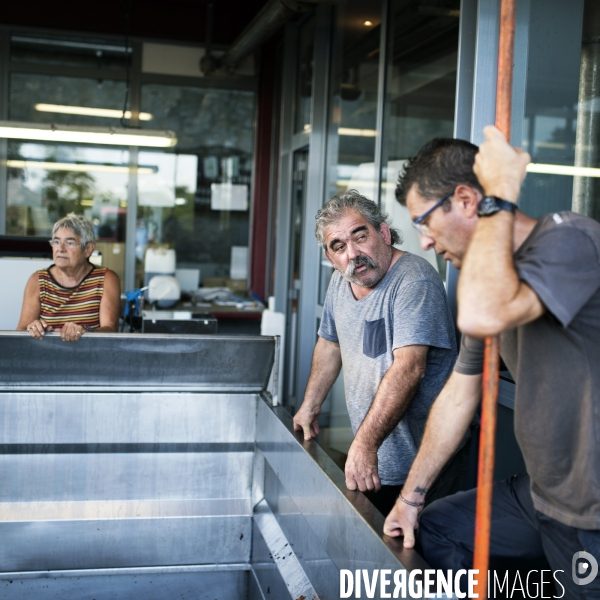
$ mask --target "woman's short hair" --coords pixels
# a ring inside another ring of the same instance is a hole
[[[380,231],[382,223],[386,223],[390,229],[392,245],[403,243],[400,231],[392,227],[387,221],[388,215],[382,211],[376,203],[362,195],[357,190],[347,190],[346,192],[333,196],[317,213],[316,217],[315,235],[320,246],[327,252],[327,247],[325,237],[325,228],[342,217],[350,210],[355,210],[361,214],[377,231]]]
[[[77,235],[81,237],[81,242],[82,248],[86,246],[87,243],[95,243],[95,238],[94,229],[92,223],[86,218],[84,216],[73,213],[69,213],[54,224],[52,231],[52,238],[58,229],[63,228],[69,228]]]

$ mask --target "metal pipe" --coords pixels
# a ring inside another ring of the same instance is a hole
[[[293,0],[270,0],[261,10],[232,44],[228,51],[220,58],[221,69],[231,73],[239,63],[272,35],[293,16],[309,10],[312,6],[304,2],[297,2]]]
[[[209,75],[217,69],[217,60],[212,55],[212,39],[213,27],[214,5],[214,0],[209,0],[207,6],[205,36],[205,51],[203,56],[200,61],[200,67],[204,75]]]
[[[577,124],[575,151],[575,166],[596,168],[600,167],[600,12],[600,3],[587,1],[584,7],[583,31],[581,56]],[[574,180],[572,206],[572,210],[596,219],[600,219],[600,179],[591,177],[576,176]]]
[[[485,338],[485,345],[483,383],[483,394],[479,456],[475,530],[474,568],[479,574],[478,581],[475,591],[479,598],[487,598],[487,576],[488,570],[491,527],[491,515],[495,453],[495,439],[497,415],[497,404],[499,373],[499,336]],[[496,97],[496,125],[510,142],[511,107],[512,93],[514,42],[516,23],[516,0],[501,0],[498,69]]]

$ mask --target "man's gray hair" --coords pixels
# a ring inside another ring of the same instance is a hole
[[[52,238],[59,228],[69,228],[77,235],[81,237],[81,244],[83,249],[89,242],[96,243],[93,225],[88,219],[80,215],[73,213],[69,213],[54,224],[52,231]]]
[[[325,236],[325,228],[342,217],[350,210],[355,210],[361,214],[377,231],[381,231],[381,224],[386,223],[390,229],[392,245],[403,243],[400,231],[392,227],[387,221],[388,215],[380,210],[376,203],[362,195],[357,190],[348,190],[334,196],[317,212],[316,219],[315,235],[320,246],[327,252]]]

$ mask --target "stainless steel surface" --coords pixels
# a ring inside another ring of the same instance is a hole
[[[120,517],[71,520],[23,521],[0,523],[2,543],[0,550],[0,561],[2,568],[11,571],[115,568],[120,567],[209,564],[239,562],[249,563],[252,525],[251,515],[198,515],[190,516],[180,511],[177,516],[124,518]]]
[[[472,103],[473,96],[474,76],[475,53],[477,26],[477,0],[461,0],[460,5],[459,37],[457,67],[456,92],[454,123],[454,138],[467,140],[471,139]]]
[[[56,393],[56,386],[73,368],[71,360],[57,361],[46,391],[0,391],[0,598],[45,600],[60,598],[107,600],[111,598],[198,598],[245,599],[339,597],[339,568],[412,568],[425,566],[413,552],[402,551],[396,542],[381,539],[382,518],[360,493],[345,491],[343,474],[313,442],[304,445],[293,433],[290,415],[280,407],[271,408],[265,389],[275,349],[274,338],[227,338],[231,362],[209,371],[211,386],[218,388],[233,363],[261,372],[247,383],[237,374],[236,384],[242,391],[182,392],[172,383],[159,393],[110,391],[112,369],[100,368],[93,382],[105,391]],[[162,368],[157,364],[192,343],[192,352],[218,357],[225,340],[212,335],[203,340],[154,337],[168,349],[163,355],[153,346],[138,361],[128,384],[135,388],[145,372],[154,374]],[[36,343],[32,365],[41,368],[49,339]],[[0,343],[10,353],[12,341],[22,351],[22,335],[0,336]],[[283,565],[285,544],[293,546],[296,566]],[[105,340],[115,348],[115,337],[99,337],[93,343]],[[119,342],[125,347],[136,338],[124,336]],[[188,367],[180,367],[176,373],[185,379]],[[242,390],[254,385],[260,389],[253,394]],[[98,350],[88,350],[99,360]]]
[[[343,473],[315,442],[303,442],[301,436],[294,435],[291,416],[281,407],[272,408],[261,402],[258,407],[257,434],[257,447],[266,459],[264,492],[266,500],[286,537],[294,542],[294,551],[319,596],[335,598],[339,596],[339,569],[351,569],[388,568],[394,570],[401,569],[428,568],[423,560],[415,551],[403,549],[400,541],[382,537],[383,517],[361,493],[346,491]],[[261,573],[263,580],[267,577],[264,564]],[[257,570],[253,548],[253,567]]]
[[[4,484],[0,488],[0,564],[5,571],[112,568],[135,566],[249,562],[252,518],[251,493],[257,395],[246,394],[132,393],[0,393],[0,471]]]
[[[499,12],[500,0],[479,0],[478,5],[475,50],[474,74],[471,121],[471,142],[478,145],[483,141],[483,128],[495,122],[496,90],[499,25]]]
[[[246,596],[245,592],[251,573],[245,570],[217,571],[209,572],[200,571],[184,572],[168,572],[125,574],[96,572],[83,575],[73,573],[70,577],[57,576],[53,573],[44,573],[35,578],[22,579],[11,575],[12,579],[0,578],[0,599],[5,600],[173,600],[243,600]]]
[[[279,385],[279,380],[281,376],[280,369],[280,356],[282,349],[280,336],[276,336],[274,357],[271,381],[271,389],[272,405],[276,406],[281,403],[282,399],[280,398],[278,393]]]
[[[96,333],[83,337],[77,344],[61,342],[59,334],[50,333],[42,340],[33,339],[25,332],[1,332],[0,337],[0,370],[3,374],[1,389],[22,388],[47,389],[57,387],[81,386],[103,389],[127,386],[149,389],[175,389],[187,386],[198,390],[243,391],[259,391],[265,388],[270,374],[274,351],[274,338],[257,336],[207,336],[148,334],[106,334]]]
[[[104,502],[118,501],[124,508],[126,502],[139,503],[154,500],[158,502],[200,500],[215,502],[230,498],[235,500],[250,498],[253,454],[249,452],[167,452],[139,453],[131,450],[126,453],[113,453],[104,449],[97,453],[91,448],[82,454],[64,453],[0,455],[0,472],[2,480],[0,487],[0,523],[12,510],[7,503],[26,503],[32,513],[39,513],[42,507],[30,503],[67,503],[72,502],[97,504],[99,511]]]
[[[218,444],[245,444],[254,442],[254,419],[257,397],[249,394],[133,393],[16,393],[12,391],[0,394],[0,444],[159,444]]]
[[[295,600],[300,597],[310,600],[318,600],[318,596],[300,563],[289,541],[286,537],[266,501],[262,500],[255,508],[254,519],[263,538],[292,599]]]
[[[252,571],[255,577],[258,589],[268,599],[284,599],[288,598],[289,594],[288,590],[276,566],[271,553],[258,528],[256,521],[253,521],[253,531],[252,554],[251,562],[252,566]]]

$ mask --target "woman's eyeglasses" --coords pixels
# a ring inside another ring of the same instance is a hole
[[[56,248],[60,247],[63,243],[67,248],[72,249],[78,246],[79,244],[74,240],[70,239],[63,241],[57,238],[54,238],[48,241],[51,247]]]

